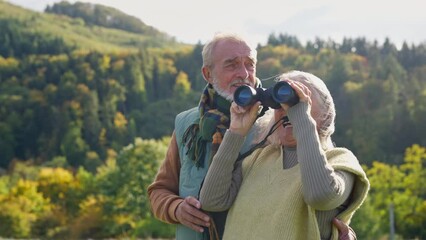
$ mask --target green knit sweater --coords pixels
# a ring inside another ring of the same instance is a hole
[[[235,202],[226,225],[226,239],[283,239],[288,236],[288,239],[311,239],[302,237],[293,238],[295,234],[307,234],[315,239],[326,239],[330,239],[332,230],[331,220],[337,216],[348,224],[353,213],[360,205],[365,198],[369,187],[368,181],[355,156],[348,149],[336,148],[326,152],[322,151],[319,142],[315,123],[308,113],[310,109],[306,104],[298,104],[290,109],[289,116],[293,124],[293,130],[298,141],[297,149],[287,149],[283,151],[281,147],[271,146],[258,150],[244,160],[243,166],[234,163],[244,138],[231,132],[227,132],[220,148],[209,170],[200,194],[200,200],[204,209],[211,211],[221,211],[229,208]],[[287,213],[299,208],[296,222],[293,215]],[[333,237],[337,237],[337,230],[333,228]],[[243,210],[236,214],[237,209]],[[236,200],[240,186],[240,191]]]
[[[223,240],[232,239],[310,239],[317,240],[321,238],[316,215],[316,209],[305,202],[302,190],[302,182],[299,164],[289,169],[282,169],[282,162],[283,152],[281,147],[269,146],[255,152],[243,161],[243,181],[236,199],[228,214],[224,236]],[[367,193],[368,183],[362,170],[354,157],[347,149],[335,148],[327,153],[329,157],[329,163],[336,169],[344,169],[354,173],[358,176],[349,206],[337,216],[348,223],[353,213],[361,204]],[[338,239],[337,231],[334,231],[330,239]]]

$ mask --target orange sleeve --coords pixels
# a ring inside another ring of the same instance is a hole
[[[166,156],[158,171],[153,183],[148,188],[148,194],[152,211],[155,217],[163,222],[175,224],[179,223],[174,212],[178,206],[183,200],[179,195],[179,183],[180,161],[177,143],[175,133],[174,131],[167,151]]]

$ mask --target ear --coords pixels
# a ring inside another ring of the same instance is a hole
[[[204,66],[201,70],[202,70],[202,74],[204,79],[209,83],[212,83],[213,82],[211,70],[209,67]]]

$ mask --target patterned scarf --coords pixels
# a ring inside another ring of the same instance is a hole
[[[198,167],[204,167],[205,151],[207,142],[212,142],[211,153],[208,161],[208,166],[209,166],[221,143],[225,132],[229,128],[230,120],[230,107],[231,103],[217,93],[211,84],[207,84],[202,94],[198,108],[199,108],[200,117],[186,130],[183,136],[183,141],[188,149],[186,153],[195,164]],[[256,87],[262,87],[261,83],[259,79],[256,79]],[[259,116],[263,115],[267,108],[264,108]]]
[[[183,136],[183,141],[188,149],[186,153],[195,164],[198,167],[204,167],[205,151],[207,142],[212,142],[212,146],[211,153],[208,164],[210,165],[211,160],[216,153],[222,140],[225,131],[229,128],[230,118],[230,107],[231,103],[216,92],[211,84],[208,84],[203,91],[198,108],[199,108],[200,117],[186,130]]]

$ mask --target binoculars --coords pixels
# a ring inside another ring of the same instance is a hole
[[[281,108],[281,103],[289,104],[287,105],[292,106],[299,102],[299,98],[294,90],[288,83],[284,81],[280,81],[273,86],[269,88],[254,88],[247,85],[243,85],[237,88],[234,94],[234,100],[238,106],[248,106],[253,104],[259,100],[263,106],[268,107],[275,109]]]

